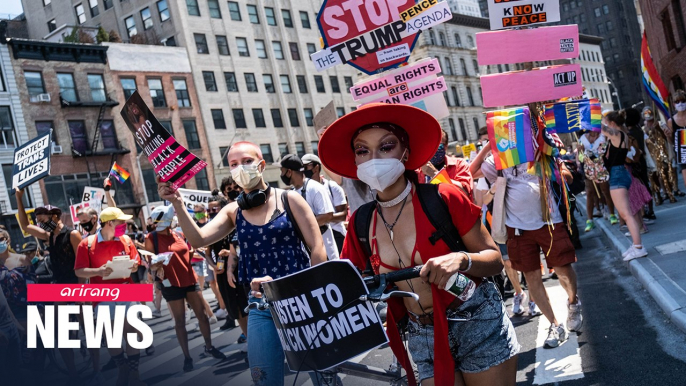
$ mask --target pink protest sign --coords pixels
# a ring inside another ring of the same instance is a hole
[[[485,65],[539,61],[578,58],[579,54],[579,38],[578,25],[574,24],[530,29],[495,31],[476,33],[478,51],[477,52],[479,65]],[[521,49],[524,47],[535,47],[535,49]]]
[[[387,75],[359,83],[350,88],[350,91],[354,100],[358,101],[382,92],[387,93],[391,95],[397,91],[406,91],[408,83],[426,77],[437,74],[441,72],[439,61],[435,58],[424,59],[410,65],[394,70],[387,72]]]
[[[443,77],[438,77],[402,90],[403,91],[394,92],[375,100],[368,102],[370,103],[379,102],[391,104],[411,104],[435,94],[445,91],[447,88]]]
[[[481,76],[481,81],[484,107],[511,106],[543,101],[555,100],[565,97],[579,96],[583,94],[580,64],[569,64],[537,69],[530,71],[520,71]]]

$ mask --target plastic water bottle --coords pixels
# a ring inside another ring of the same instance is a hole
[[[446,285],[446,291],[457,297],[459,299],[463,301],[467,301],[473,294],[476,288],[475,283],[465,275],[458,272],[452,276],[451,276]]]

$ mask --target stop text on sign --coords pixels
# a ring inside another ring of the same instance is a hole
[[[491,29],[494,30],[512,27],[537,24],[560,21],[559,0],[487,0],[489,11]]]

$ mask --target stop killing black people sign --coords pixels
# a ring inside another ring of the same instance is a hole
[[[177,189],[208,165],[206,162],[197,157],[176,141],[174,137],[162,126],[136,91],[127,101],[121,111],[121,115],[133,134],[136,141],[146,155],[153,166],[156,173],[163,182],[171,182],[173,188]]]
[[[50,171],[50,160],[51,142],[52,129],[46,134],[35,138],[23,145],[15,149],[14,158],[12,187],[21,189],[49,175]]]
[[[338,260],[327,262],[262,285],[271,304],[271,311],[289,367],[293,371],[325,370],[387,342],[382,323],[372,302],[361,302],[359,297],[368,293],[363,281],[357,270],[349,261]]]

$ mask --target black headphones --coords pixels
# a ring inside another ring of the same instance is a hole
[[[266,203],[269,197],[271,187],[269,185],[266,190],[261,190],[261,189],[250,192],[251,193],[241,192],[240,195],[235,199],[240,209],[246,210],[258,207]]]

